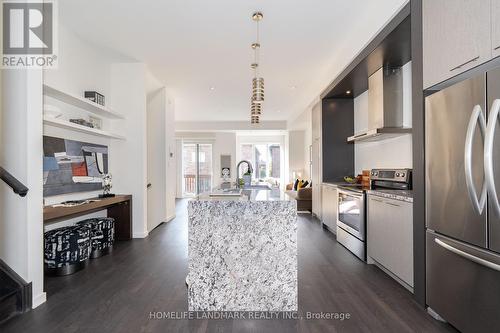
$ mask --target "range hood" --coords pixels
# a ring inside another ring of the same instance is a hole
[[[381,68],[368,78],[368,130],[354,135],[347,139],[348,142],[369,141],[376,141],[411,133],[411,128],[407,128],[403,127],[403,81],[401,68]]]

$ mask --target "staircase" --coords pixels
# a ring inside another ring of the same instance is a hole
[[[0,259],[0,325],[1,325],[11,318],[19,314],[29,311],[32,306],[32,284],[26,282],[8,266],[5,262]],[[2,167],[0,167],[0,179],[8,185],[17,194],[21,197],[25,197],[28,192],[28,188],[19,181]]]
[[[32,298],[31,283],[27,283],[0,259],[0,325],[16,315],[29,311],[32,305],[31,302]]]

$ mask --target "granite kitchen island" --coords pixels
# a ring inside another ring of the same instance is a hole
[[[297,219],[296,202],[278,190],[244,190],[240,197],[221,197],[199,196],[188,203],[189,225],[189,271],[187,279],[188,289],[188,307],[190,311],[297,311]]]

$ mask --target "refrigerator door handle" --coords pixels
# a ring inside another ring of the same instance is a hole
[[[500,204],[496,190],[493,160],[494,139],[496,128],[497,119],[498,119],[500,111],[500,99],[496,99],[493,103],[491,109],[488,120],[484,149],[484,159],[485,177],[489,195],[492,203],[493,209],[495,209],[498,215],[500,215]]]
[[[434,240],[436,244],[451,252],[456,254],[464,258],[474,262],[478,264],[500,272],[500,265],[497,264],[478,257],[466,252],[456,248],[444,242],[437,238],[434,239]]]
[[[483,184],[480,197],[478,198],[477,192],[474,183],[472,169],[472,155],[473,141],[476,129],[476,125],[478,124],[483,138],[485,137],[486,127],[486,120],[480,105],[476,105],[473,109],[468,126],[465,143],[465,149],[464,158],[466,181],[469,197],[473,205],[475,212],[481,215],[486,205],[487,191],[486,180]]]

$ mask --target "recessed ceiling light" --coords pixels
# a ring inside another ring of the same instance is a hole
[[[348,90],[347,89],[346,94],[351,94],[351,92],[352,91]]]
[[[212,91],[216,90],[215,89],[214,85],[213,87],[212,85],[209,89]]]
[[[281,110],[278,110],[275,112],[280,113],[281,113]]]
[[[297,87],[294,85],[290,86],[291,91],[292,90],[295,90]]]

